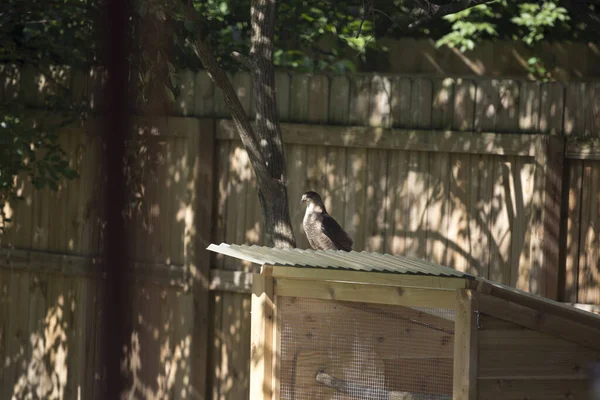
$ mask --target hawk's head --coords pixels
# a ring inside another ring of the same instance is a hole
[[[319,194],[313,191],[306,191],[302,196],[302,200],[301,198],[302,203],[306,203],[311,204],[311,203],[318,204],[322,204],[322,200]]]

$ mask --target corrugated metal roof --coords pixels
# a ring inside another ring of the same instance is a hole
[[[215,252],[261,265],[265,264],[340,269],[373,272],[383,272],[403,274],[457,277],[474,279],[474,276],[446,267],[416,258],[395,255],[354,251],[350,252],[331,250],[306,250],[291,248],[274,248],[254,245],[250,246],[221,243],[220,245],[211,244],[207,249]]]

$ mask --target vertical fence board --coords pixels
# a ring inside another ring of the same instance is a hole
[[[385,199],[387,190],[385,177],[387,173],[388,156],[389,152],[382,150],[374,150],[370,149],[367,154],[367,169],[366,192],[365,217],[364,230],[365,228],[365,250],[372,252],[383,252],[385,248],[386,232],[386,210]]]
[[[367,171],[367,149],[349,148],[347,152],[347,160],[346,171],[348,181],[347,192],[353,194],[348,197],[344,212],[345,218],[343,226],[354,242],[353,250],[360,251],[364,249],[363,243],[365,242],[365,231],[363,227],[366,221],[365,209],[366,193]]]
[[[390,151],[388,173],[388,180],[387,184],[390,201],[388,219],[389,231],[389,239],[386,243],[387,252],[393,254],[404,255],[406,247],[406,227],[408,223],[407,216],[407,209],[409,208],[408,197],[408,192],[410,189],[407,182],[408,166],[408,152],[404,151]]]
[[[600,220],[600,202],[598,194],[600,187],[600,167],[597,163],[584,161],[583,166],[583,175],[584,173],[583,185],[581,229],[580,238],[581,238],[578,277],[577,295],[578,302],[597,304],[600,300],[598,291],[598,287],[600,287],[599,260],[600,255],[599,246],[598,232],[597,228]]]
[[[329,105],[329,79],[323,75],[316,75],[311,77],[310,82],[310,89],[308,97],[308,120],[312,123],[328,123]]]
[[[436,153],[430,155],[429,176],[428,185],[427,220],[427,237],[426,250],[427,258],[433,262],[440,264],[445,263],[448,243],[449,200],[450,174],[448,153]]]
[[[175,115],[186,116],[195,114],[195,105],[194,103],[196,95],[195,82],[196,78],[194,73],[190,70],[178,71],[178,83],[177,88],[179,92],[173,105],[174,110],[173,111]]]
[[[305,121],[308,119],[309,93],[310,86],[309,88],[310,76],[303,74],[295,74],[291,76],[290,92],[291,96],[290,105],[290,115],[289,117],[290,121]]]
[[[275,74],[275,83],[276,99],[278,114],[281,121],[285,121],[289,120],[290,114],[291,85],[290,75],[287,72],[277,71]]]
[[[564,288],[563,301],[578,303],[579,259],[579,253],[581,248],[580,235],[580,227],[585,222],[581,220],[583,208],[582,202],[583,162],[584,161],[574,160],[569,163],[569,172],[567,192],[566,213],[565,251],[561,258],[564,258],[565,267]]]
[[[371,85],[369,119],[369,125],[379,127],[390,127],[392,119],[391,116],[391,82],[390,78],[378,75],[372,77]]]
[[[544,83],[541,88],[541,106],[539,129],[542,132],[554,135],[559,135],[562,133],[564,96],[564,88],[563,84],[556,82]]]
[[[392,124],[393,127],[406,127],[410,125],[410,110],[412,87],[411,89],[412,84],[410,78],[400,77],[397,76],[392,78],[391,88],[392,94],[392,102],[391,106]]]
[[[350,124],[357,125],[368,125],[369,119],[370,93],[370,88],[371,78],[364,76],[353,76],[350,85],[351,90],[350,93]]]
[[[329,105],[329,119],[330,123],[334,124],[347,125],[350,120],[349,110],[350,88],[350,84],[348,78],[345,76],[336,76],[332,78],[330,95],[331,99]]]
[[[211,116],[214,112],[214,105],[215,87],[213,82],[206,71],[203,70],[198,72],[195,77],[194,104],[194,110],[193,114],[198,117],[203,116]]]
[[[447,258],[443,264],[464,272],[468,272],[470,243],[468,224],[470,218],[468,213],[469,203],[469,195],[471,187],[470,182],[470,161],[468,157],[460,154],[450,154],[450,167],[449,198],[448,213],[449,219],[448,223],[447,244]]]
[[[307,146],[295,144],[291,146],[291,150],[286,151],[288,162],[288,193],[291,219],[296,238],[296,244],[298,248],[305,249],[310,248],[302,227],[302,222],[304,214],[304,206],[300,202],[302,194],[310,189],[306,182],[307,178]]]

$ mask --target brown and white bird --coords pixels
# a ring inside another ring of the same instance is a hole
[[[303,226],[305,233],[312,248],[316,250],[337,250],[352,251],[353,241],[337,222],[334,218],[329,215],[319,194],[313,191],[307,191],[302,196],[302,202],[307,204],[305,215],[303,221]]]

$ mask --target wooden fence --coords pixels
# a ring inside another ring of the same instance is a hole
[[[600,206],[598,187],[600,176],[600,85],[592,82],[563,84],[487,79],[431,79],[414,76],[315,76],[277,73],[277,98],[286,148],[291,213],[299,247],[309,247],[301,229],[300,193],[309,189],[320,191],[332,215],[352,234],[358,250],[380,251],[421,257],[566,302],[600,304],[599,240]],[[130,185],[135,189],[128,215],[133,239],[131,255],[140,279],[135,283],[131,343],[127,365],[133,388],[143,398],[200,398],[205,392],[214,399],[247,399],[250,349],[249,288],[252,266],[227,258],[209,257],[200,250],[210,242],[263,243],[263,231],[253,173],[247,156],[227,115],[223,100],[204,72],[184,71],[171,116],[143,122],[132,161],[143,168],[131,168]],[[98,166],[100,146],[93,129],[67,131],[61,138],[82,178],[62,186],[60,192],[35,192],[23,181],[24,202],[15,206],[13,226],[0,240],[3,248],[0,272],[0,357],[11,362],[0,365],[0,397],[40,390],[62,390],[66,398],[98,393],[102,372],[96,369],[101,355],[94,324],[98,319],[96,257],[101,250],[103,182]],[[94,84],[100,78],[74,73],[71,80],[79,97],[93,97],[97,108],[103,105]],[[39,86],[39,76],[30,71],[3,89],[3,97],[22,95]],[[246,110],[253,111],[250,76],[242,71],[231,76]],[[40,105],[36,95],[31,95],[31,106]],[[214,289],[207,302],[206,287]]]

